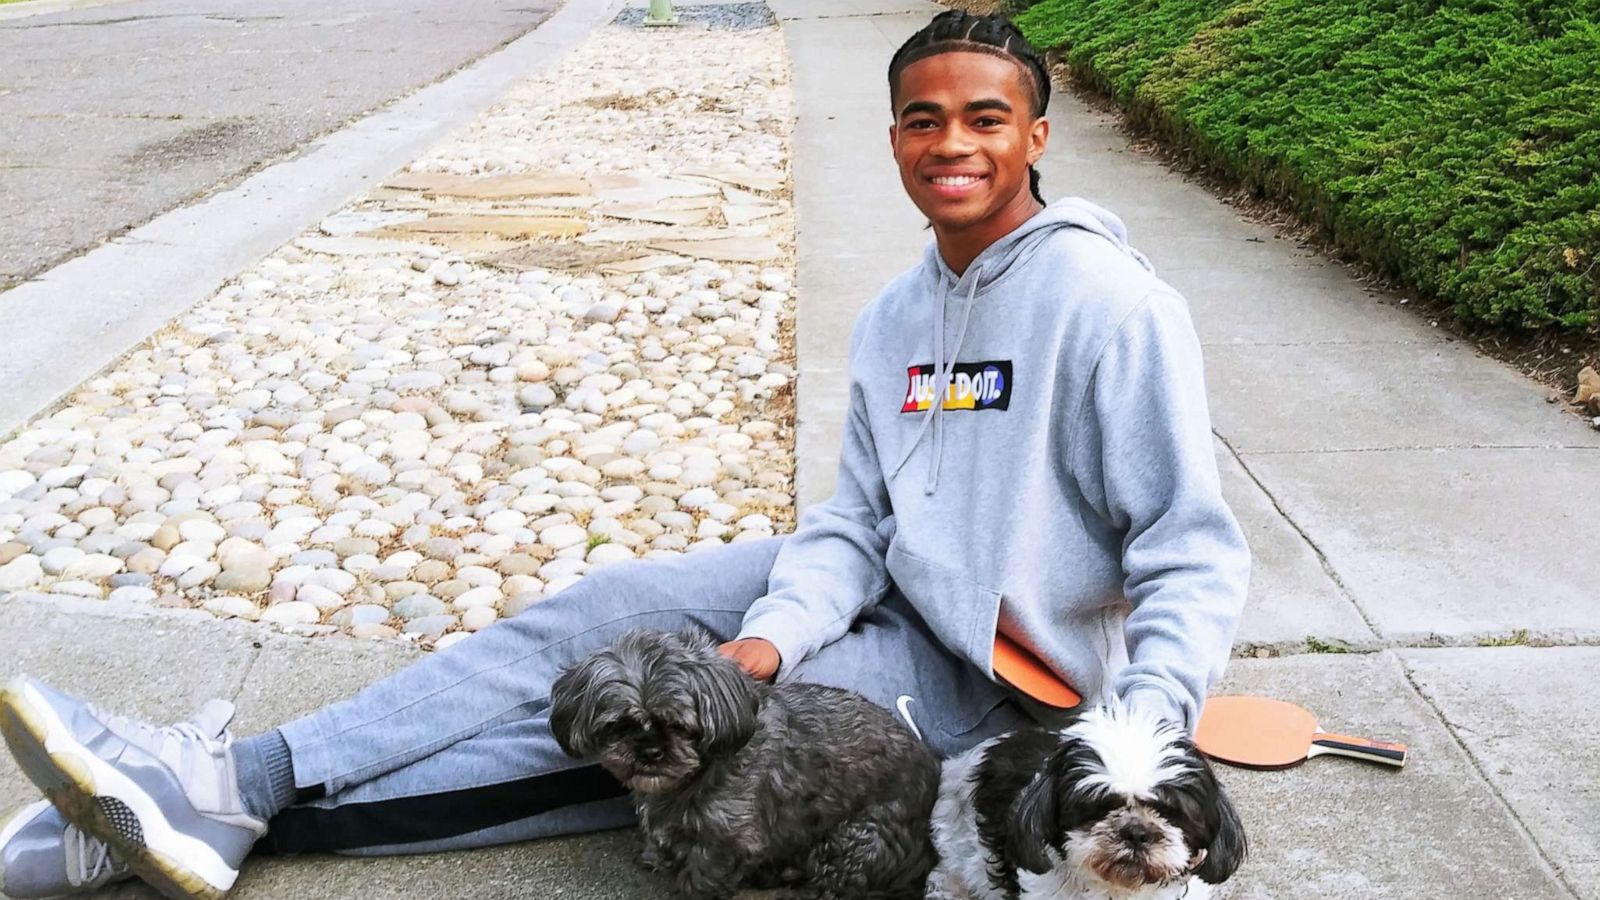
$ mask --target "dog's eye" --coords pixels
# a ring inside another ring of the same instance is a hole
[[[602,739],[615,740],[625,737],[631,731],[631,723],[626,720],[614,720],[601,725],[598,730],[598,734]]]

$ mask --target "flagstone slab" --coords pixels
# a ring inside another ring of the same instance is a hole
[[[499,238],[491,235],[473,234],[437,233],[421,235],[432,246],[462,254],[475,260],[509,251],[524,245],[523,241]]]
[[[784,211],[784,207],[773,205],[760,206],[750,205],[735,205],[729,204],[722,209],[723,215],[729,225],[739,226],[770,217]]]
[[[776,259],[782,256],[782,250],[775,241],[764,237],[731,237],[709,240],[652,241],[649,246],[653,249],[705,259],[729,262],[758,262]]]
[[[668,209],[711,209],[720,205],[721,199],[715,194],[678,196],[664,198],[656,203],[658,207]]]
[[[338,256],[373,256],[403,254],[414,254],[420,251],[432,249],[431,245],[422,242],[358,236],[326,237],[308,235],[295,240],[295,246],[310,252]]]
[[[679,170],[679,175],[706,178],[745,189],[770,193],[782,189],[787,182],[787,178],[783,173],[769,170],[757,170],[736,166],[703,166]]]
[[[425,212],[402,210],[351,210],[337,213],[322,220],[318,227],[318,231],[325,235],[335,237],[356,235],[365,232],[418,220],[425,216]]]
[[[574,195],[570,196],[559,196],[526,198],[520,201],[521,205],[550,211],[561,210],[582,211],[590,208],[602,202],[600,198],[593,196]]]
[[[672,255],[653,255],[600,265],[599,270],[605,274],[631,274],[658,269],[690,264],[692,260],[684,256]]]
[[[531,196],[568,195],[582,195],[592,192],[587,180],[575,176],[531,173],[478,177],[464,176],[445,173],[404,173],[384,183],[389,188],[417,191],[428,194],[488,199]]]
[[[597,214],[612,218],[671,225],[700,225],[709,219],[711,210],[708,206],[696,209],[672,208],[642,204],[610,203],[598,206],[593,211]]]
[[[771,200],[765,197],[729,186],[724,186],[723,191],[724,198],[729,205],[764,205],[771,204]]]
[[[409,212],[414,215],[491,215],[502,216],[523,215],[570,218],[584,216],[588,208],[599,202],[595,197],[549,198],[519,198],[509,201],[473,201],[461,198],[437,198],[414,194],[404,199],[385,201],[383,205],[388,210]],[[537,200],[563,200],[584,201],[583,205],[544,206]]]
[[[578,218],[558,216],[471,215],[456,214],[430,217],[385,228],[378,231],[379,235],[402,234],[489,234],[509,238],[566,238],[583,234],[587,229],[587,224]]]
[[[652,242],[666,240],[702,241],[760,236],[765,234],[765,228],[758,226],[737,229],[710,227],[674,226],[641,223],[597,228],[577,238],[582,243]]]
[[[717,187],[702,183],[658,176],[621,174],[591,176],[590,181],[594,194],[603,200],[611,202],[651,204],[659,203],[667,198],[679,197],[715,195],[720,192]]]
[[[523,244],[487,259],[486,263],[500,268],[518,271],[538,269],[569,270],[591,270],[595,267],[626,262],[641,255],[639,248],[605,244],[557,243]]]

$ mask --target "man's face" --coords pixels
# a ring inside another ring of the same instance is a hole
[[[980,52],[949,52],[919,60],[902,71],[894,100],[896,119],[889,132],[905,191],[938,232],[954,232],[995,218],[1011,204],[1031,204],[1027,168],[1043,154],[1048,133],[1048,122],[1032,116],[1030,91],[1024,86],[1025,73],[1012,61]]]

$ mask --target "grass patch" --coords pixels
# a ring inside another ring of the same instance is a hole
[[[1517,629],[1509,635],[1480,638],[1477,646],[1484,647],[1497,647],[1528,646],[1530,642],[1528,629]]]
[[[1339,247],[1419,291],[1446,300],[1463,322],[1514,331],[1554,326],[1575,330],[1600,321],[1600,144],[1600,0],[1042,0],[1017,18],[1035,46],[1061,49],[1076,74],[1118,99],[1137,123],[1149,127],[1262,196],[1288,203]]]
[[[599,534],[593,534],[588,537],[586,547],[586,551],[591,551],[599,545],[610,543],[612,539],[609,535]]]
[[[1318,654],[1348,654],[1354,652],[1351,647],[1340,642],[1331,642],[1322,640],[1313,636],[1308,636],[1305,641],[1308,652]]]

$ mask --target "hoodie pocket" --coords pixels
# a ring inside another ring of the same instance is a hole
[[[944,698],[941,726],[947,733],[958,734],[970,729],[1007,695],[992,677],[993,645],[1002,595],[973,581],[953,569],[906,550],[897,533],[886,554],[886,568],[894,584],[947,649],[976,668],[971,678],[955,686],[954,696]]]

